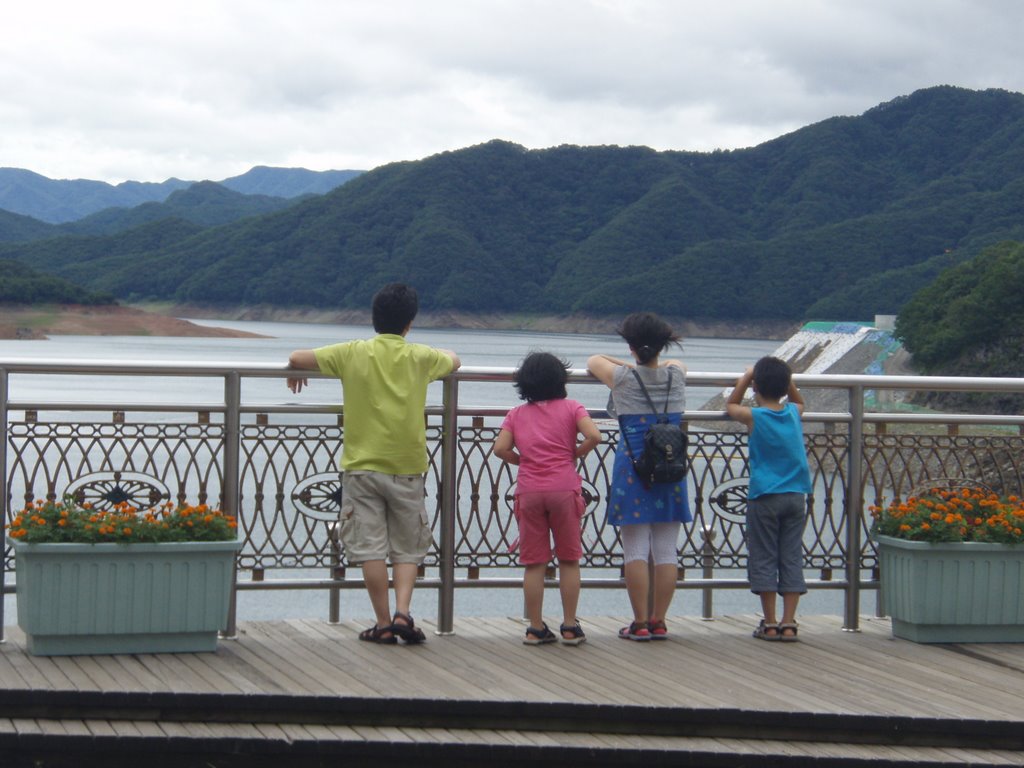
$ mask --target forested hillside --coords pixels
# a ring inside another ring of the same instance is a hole
[[[53,303],[62,304],[109,304],[113,302],[113,297],[87,291],[62,279],[41,273],[22,263],[5,260],[0,260],[0,303],[25,304]]]
[[[926,373],[941,375],[1016,377],[1024,376],[1024,242],[1004,242],[985,250],[975,258],[941,274],[935,282],[919,291],[904,307],[897,320],[897,333],[914,356],[915,363]],[[994,405],[997,412],[1019,413],[1024,404],[1024,394],[994,394],[990,395],[936,392],[928,394],[928,402],[946,409],[973,408],[982,405]]]
[[[296,200],[255,194],[243,194],[229,189],[215,182],[198,182],[185,189],[175,191],[163,202],[151,202],[130,208],[109,208],[76,221],[60,225],[58,230],[63,233],[86,234],[116,234],[146,224],[174,218],[204,226],[215,226],[232,222],[248,217],[281,210],[295,204]]]
[[[213,228],[164,220],[112,237],[64,239],[0,247],[0,256],[21,259],[94,289],[128,299],[159,299],[210,304],[268,304],[286,306],[365,307],[374,289],[387,280],[406,280],[418,286],[424,309],[615,313],[645,308],[680,317],[717,320],[870,318],[876,313],[893,313],[943,269],[967,260],[995,242],[1024,238],[1024,95],[938,86],[889,102],[856,117],[835,117],[750,149],[715,153],[659,152],[644,148],[566,146],[532,151],[501,141],[375,169],[324,195],[273,213]]]

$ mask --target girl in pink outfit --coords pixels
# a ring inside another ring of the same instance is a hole
[[[579,645],[587,639],[575,615],[580,592],[581,524],[584,508],[577,462],[601,442],[600,432],[581,403],[567,398],[566,387],[568,364],[550,353],[536,352],[527,356],[514,374],[514,383],[524,404],[513,409],[507,414],[494,445],[494,452],[501,460],[519,467],[515,497],[515,512],[519,527],[520,562],[525,566],[524,595],[526,614],[530,623],[523,642],[529,645],[553,643],[559,639],[543,622],[544,574],[551,557],[551,537],[559,564],[559,586],[564,618],[560,627],[561,642],[567,645]]]

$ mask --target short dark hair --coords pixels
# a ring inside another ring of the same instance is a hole
[[[770,356],[764,356],[755,363],[752,375],[755,391],[762,396],[772,400],[778,400],[787,394],[791,383],[792,373],[790,366],[784,361],[776,357]]]
[[[568,377],[569,363],[547,352],[531,352],[514,372],[514,383],[521,399],[530,402],[567,398],[566,382]]]
[[[645,364],[659,355],[667,347],[671,344],[680,344],[680,338],[668,323],[655,314],[646,312],[632,313],[625,318],[618,330],[619,334],[636,354],[640,364]]]
[[[418,313],[418,296],[415,288],[401,283],[390,283],[379,289],[372,299],[372,321],[376,333],[402,334],[411,323]]]

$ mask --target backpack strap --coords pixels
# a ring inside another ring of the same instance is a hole
[[[658,416],[658,411],[647,389],[639,375],[635,367],[631,371],[640,387],[653,413]],[[672,370],[669,366],[668,390],[666,396],[663,413],[667,414],[672,381]],[[623,435],[623,441],[625,445],[627,453],[631,461],[635,464],[636,460],[628,440]],[[618,419],[621,432],[623,430],[623,426],[621,417]]]
[[[654,414],[658,414],[658,411],[654,403],[636,368],[632,368],[631,371],[640,387],[647,402]],[[672,383],[672,367],[668,365],[668,371],[669,375],[664,407],[662,413],[667,415]]]

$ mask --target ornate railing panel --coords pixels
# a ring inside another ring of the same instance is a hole
[[[233,401],[226,382],[224,402],[200,407],[170,403],[126,406],[111,402],[104,413],[92,404],[10,403],[6,388],[12,371],[64,375],[82,372],[77,365],[0,363],[0,412],[5,426],[3,491],[6,521],[32,501],[69,493],[98,505],[126,502],[142,507],[169,501],[235,505],[244,542],[238,561],[244,588],[262,588],[264,572],[320,570],[322,578],[294,577],[289,586],[337,589],[361,586],[357,573],[346,574],[347,558],[332,536],[341,500],[341,474],[336,464],[344,438],[343,419],[336,404],[260,408]],[[1024,419],[992,416],[924,416],[870,413],[854,407],[850,413],[808,414],[806,441],[813,479],[805,541],[805,568],[819,572],[811,587],[843,590],[855,609],[860,588],[872,586],[876,563],[865,507],[917,489],[931,478],[974,478],[998,490],[1019,492],[1024,486]],[[514,472],[490,452],[505,409],[459,410],[455,385],[453,401],[427,411],[429,466],[426,494],[436,540],[424,565],[424,580],[444,594],[460,586],[488,584],[511,585],[510,579],[487,575],[515,565]],[[685,527],[678,549],[684,588],[741,587],[746,560],[743,531],[747,473],[747,436],[728,425],[721,414],[691,413],[691,467],[688,481],[694,523]],[[618,431],[614,421],[595,411],[606,440],[580,466],[587,505],[583,528],[584,568],[608,571],[593,585],[620,585],[621,555],[616,529],[606,523],[604,509]],[[897,388],[911,380],[892,377],[798,377],[816,386],[846,389],[856,399],[869,379],[873,388]],[[229,383],[248,376],[285,376],[283,368],[215,369],[176,365],[171,375],[221,376]],[[999,388],[1024,391],[1024,380],[914,379],[915,388]],[[493,382],[507,387],[511,371],[461,370],[454,379]],[[724,387],[732,380],[719,374],[691,373],[689,378]],[[5,572],[13,568],[11,549],[2,537],[4,589],[11,591]],[[446,434],[453,436],[453,468],[444,468]],[[128,374],[160,375],[159,366],[131,366]],[[227,458],[233,443],[239,457],[236,477]],[[444,494],[444,478],[451,476],[455,493]],[[101,363],[87,367],[90,375],[107,371]],[[125,366],[109,366],[111,374],[125,375]],[[862,435],[857,450],[850,452],[853,435]],[[847,623],[856,623],[856,610],[848,610]],[[577,371],[574,382],[593,381]],[[847,557],[852,541],[857,557]]]

